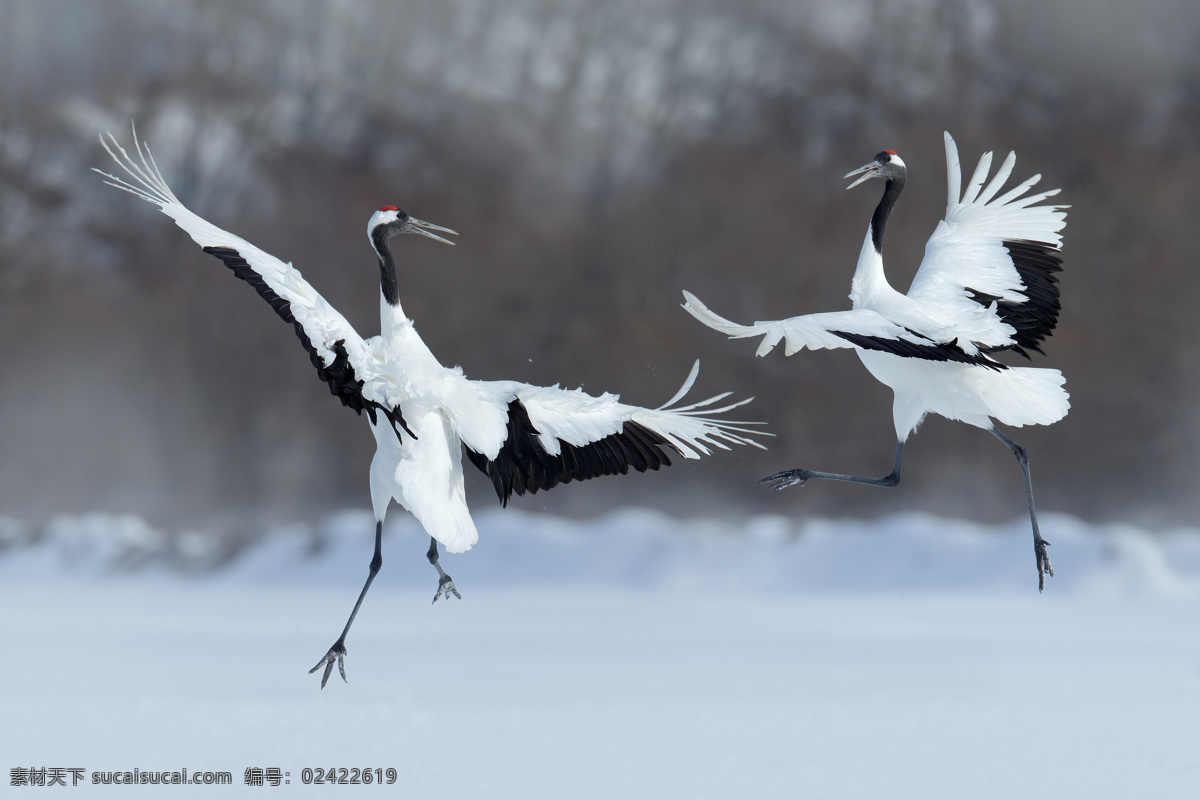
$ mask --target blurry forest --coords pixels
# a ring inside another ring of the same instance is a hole
[[[1030,450],[1040,509],[1150,524],[1194,523],[1199,510],[1200,268],[1200,7],[1191,0],[815,0],[70,0],[0,0],[0,514],[36,522],[58,511],[133,512],[165,526],[257,517],[295,521],[336,507],[368,507],[367,470],[374,444],[366,425],[328,396],[292,333],[252,291],[148,205],[106,187],[89,168],[111,169],[96,134],[110,129],[127,145],[133,120],[177,195],[194,210],[294,265],[367,336],[378,331],[378,278],[364,228],[371,211],[388,202],[461,233],[458,247],[398,240],[403,305],[439,359],[477,378],[564,384],[654,407],[671,396],[699,356],[699,392],[758,396],[743,416],[769,422],[769,451],[736,450],[645,477],[600,480],[514,501],[517,507],[583,514],[632,503],[684,514],[871,515],[908,508],[993,522],[1025,514],[1019,469],[1008,452],[983,431],[931,417],[909,445],[902,487],[891,492],[829,483],[772,494],[756,478],[791,466],[884,475],[894,453],[890,396],[846,349],[755,359],[753,343],[726,341],[678,308],[685,287],[726,316],[746,322],[842,308],[879,185],[847,191],[841,176],[885,147],[900,151],[911,171],[884,250],[893,286],[905,290],[946,201],[942,130],[954,134],[968,170],[984,150],[1017,151],[1017,178],[1040,172],[1069,205],[1061,323],[1034,364],[1063,370],[1074,408],[1061,424],[1009,432]],[[489,485],[475,473],[467,490],[476,508],[496,503]]]

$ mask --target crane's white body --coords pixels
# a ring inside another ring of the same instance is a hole
[[[998,372],[971,365],[924,361],[858,348],[857,355],[872,376],[894,391],[893,418],[898,441],[904,441],[930,412],[987,430],[993,427],[991,419],[1016,427],[1033,424],[1049,425],[1065,416],[1069,407],[1068,396],[1062,388],[1065,379],[1058,370],[1038,368],[1012,368]]]
[[[1066,215],[1061,205],[1036,205],[1059,190],[1023,196],[1040,178],[1040,174],[999,195],[1016,162],[1011,152],[985,187],[993,154],[984,154],[963,193],[958,154],[954,140],[946,133],[948,193],[947,212],[926,245],[925,256],[907,294],[895,290],[886,279],[882,257],[873,245],[870,230],[863,244],[852,283],[850,311],[812,314],[742,326],[717,315],[686,291],[684,308],[706,325],[735,338],[764,336],[756,354],[764,356],[783,340],[787,356],[806,348],[854,348],[869,373],[894,391],[893,417],[898,441],[903,442],[929,412],[990,430],[994,419],[1011,426],[1054,423],[1069,412],[1069,399],[1061,372],[1052,369],[1004,367],[991,360],[987,353],[1015,345],[1015,329],[998,314],[999,302],[1027,303],[1026,287],[1004,243],[1016,240],[1059,249]],[[909,356],[858,346],[833,331],[885,341],[914,353]],[[930,360],[921,353],[951,353],[965,361]],[[971,291],[998,298],[988,305],[971,298]]]
[[[109,183],[156,205],[203,248],[226,248],[248,265],[247,276],[265,298],[284,301],[318,368],[330,370],[341,357],[353,370],[350,392],[369,406],[397,410],[414,437],[400,433],[385,416],[372,414],[371,426],[378,446],[370,468],[370,488],[375,517],[381,523],[392,499],[411,512],[431,536],[453,553],[463,552],[478,541],[478,533],[467,506],[462,465],[462,445],[491,462],[499,457],[511,430],[510,405],[516,400],[527,414],[543,456],[556,457],[565,445],[586,448],[616,437],[632,422],[654,433],[685,458],[694,459],[730,444],[762,445],[747,438],[745,424],[712,418],[746,402],[712,409],[727,393],[683,407],[669,408],[691,388],[698,370],[698,361],[677,397],[657,410],[620,403],[617,395],[590,396],[579,390],[535,386],[513,381],[471,381],[460,368],[445,368],[424,343],[398,303],[391,304],[381,295],[381,335],[365,339],[305,281],[299,270],[194,214],[173,195],[147,151],[139,144],[137,162],[110,136],[104,147],[131,177],[129,181],[104,173]]]

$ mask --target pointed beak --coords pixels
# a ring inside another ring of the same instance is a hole
[[[845,188],[850,189],[874,177],[880,166],[878,162],[873,161],[846,174],[843,178],[849,178],[858,175],[862,176]]]
[[[456,231],[411,217],[410,216],[408,221],[410,230],[408,232],[421,234],[436,240],[453,246],[456,243],[431,232],[438,231],[454,235],[458,235]]]

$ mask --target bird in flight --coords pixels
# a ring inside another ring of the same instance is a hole
[[[344,681],[345,638],[381,565],[382,524],[392,499],[412,513],[431,537],[427,557],[440,576],[434,599],[461,595],[439,563],[438,543],[451,553],[467,551],[479,537],[466,503],[461,455],[465,446],[469,461],[489,477],[502,504],[512,497],[598,476],[659,469],[670,464],[670,452],[692,460],[733,444],[761,447],[747,423],[716,418],[751,401],[747,399],[716,407],[729,393],[678,406],[697,378],[698,362],[677,394],[655,410],[626,404],[609,392],[596,397],[577,390],[535,386],[515,381],[475,381],[437,361],[401,308],[391,239],[398,234],[417,234],[448,244],[452,230],[416,218],[389,204],[372,213],[366,229],[377,262],[381,291],[381,335],[364,338],[292,266],[198,216],[176,198],[134,130],[135,160],[110,133],[100,141],[127,177],[97,171],[112,185],[157,206],[202,247],[255,289],[296,332],[320,378],[343,404],[367,417],[378,446],[370,467],[370,492],[376,521],[374,550],[366,580],[343,631],[312,671],[325,667],[320,686],[325,687],[335,662]]]
[[[893,415],[897,442],[891,474],[879,478],[792,468],[761,480],[779,490],[817,478],[889,487],[899,484],[904,442],[930,412],[989,431],[1012,451],[1021,467],[1032,529],[1040,592],[1053,569],[1037,523],[1027,451],[998,429],[994,422],[1016,427],[1056,422],[1068,413],[1069,399],[1059,370],[1009,366],[995,358],[1006,349],[1028,358],[1054,330],[1060,309],[1057,273],[1061,271],[1061,237],[1067,206],[1043,203],[1060,190],[1026,194],[1042,177],[1037,174],[1001,194],[1017,160],[1011,151],[989,181],[993,153],[984,153],[963,192],[958,151],[952,136],[945,134],[949,197],[945,216],[927,242],[924,258],[906,295],[892,288],[885,277],[882,252],[886,222],[907,180],[906,164],[894,150],[883,150],[869,163],[847,174],[851,188],[871,179],[884,180],[884,192],[870,222],[852,282],[852,309],[741,325],[719,316],[686,290],[684,308],[704,324],[733,338],[763,337],[756,354],[763,357],[783,340],[787,356],[806,348],[853,348],[869,373],[894,391]]]

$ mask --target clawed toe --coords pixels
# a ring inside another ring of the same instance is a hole
[[[337,665],[340,675],[344,682],[347,682],[344,667],[344,658],[347,652],[343,644],[340,641],[332,646],[326,654],[313,668],[309,670],[309,674],[314,673],[323,666],[325,667],[321,682],[321,688],[324,689],[332,671],[335,661]]]
[[[461,599],[461,595],[456,588],[450,575],[443,575],[440,580],[438,589],[432,601],[434,603],[443,596],[448,600],[451,594],[457,599]]]
[[[1046,576],[1054,577],[1054,573],[1047,549],[1052,544],[1042,538],[1035,542],[1035,553],[1039,577],[1039,592],[1044,590]]]
[[[805,470],[796,469],[777,473],[759,480],[760,484],[768,485],[777,491],[780,491],[794,485],[804,486],[810,477]]]

